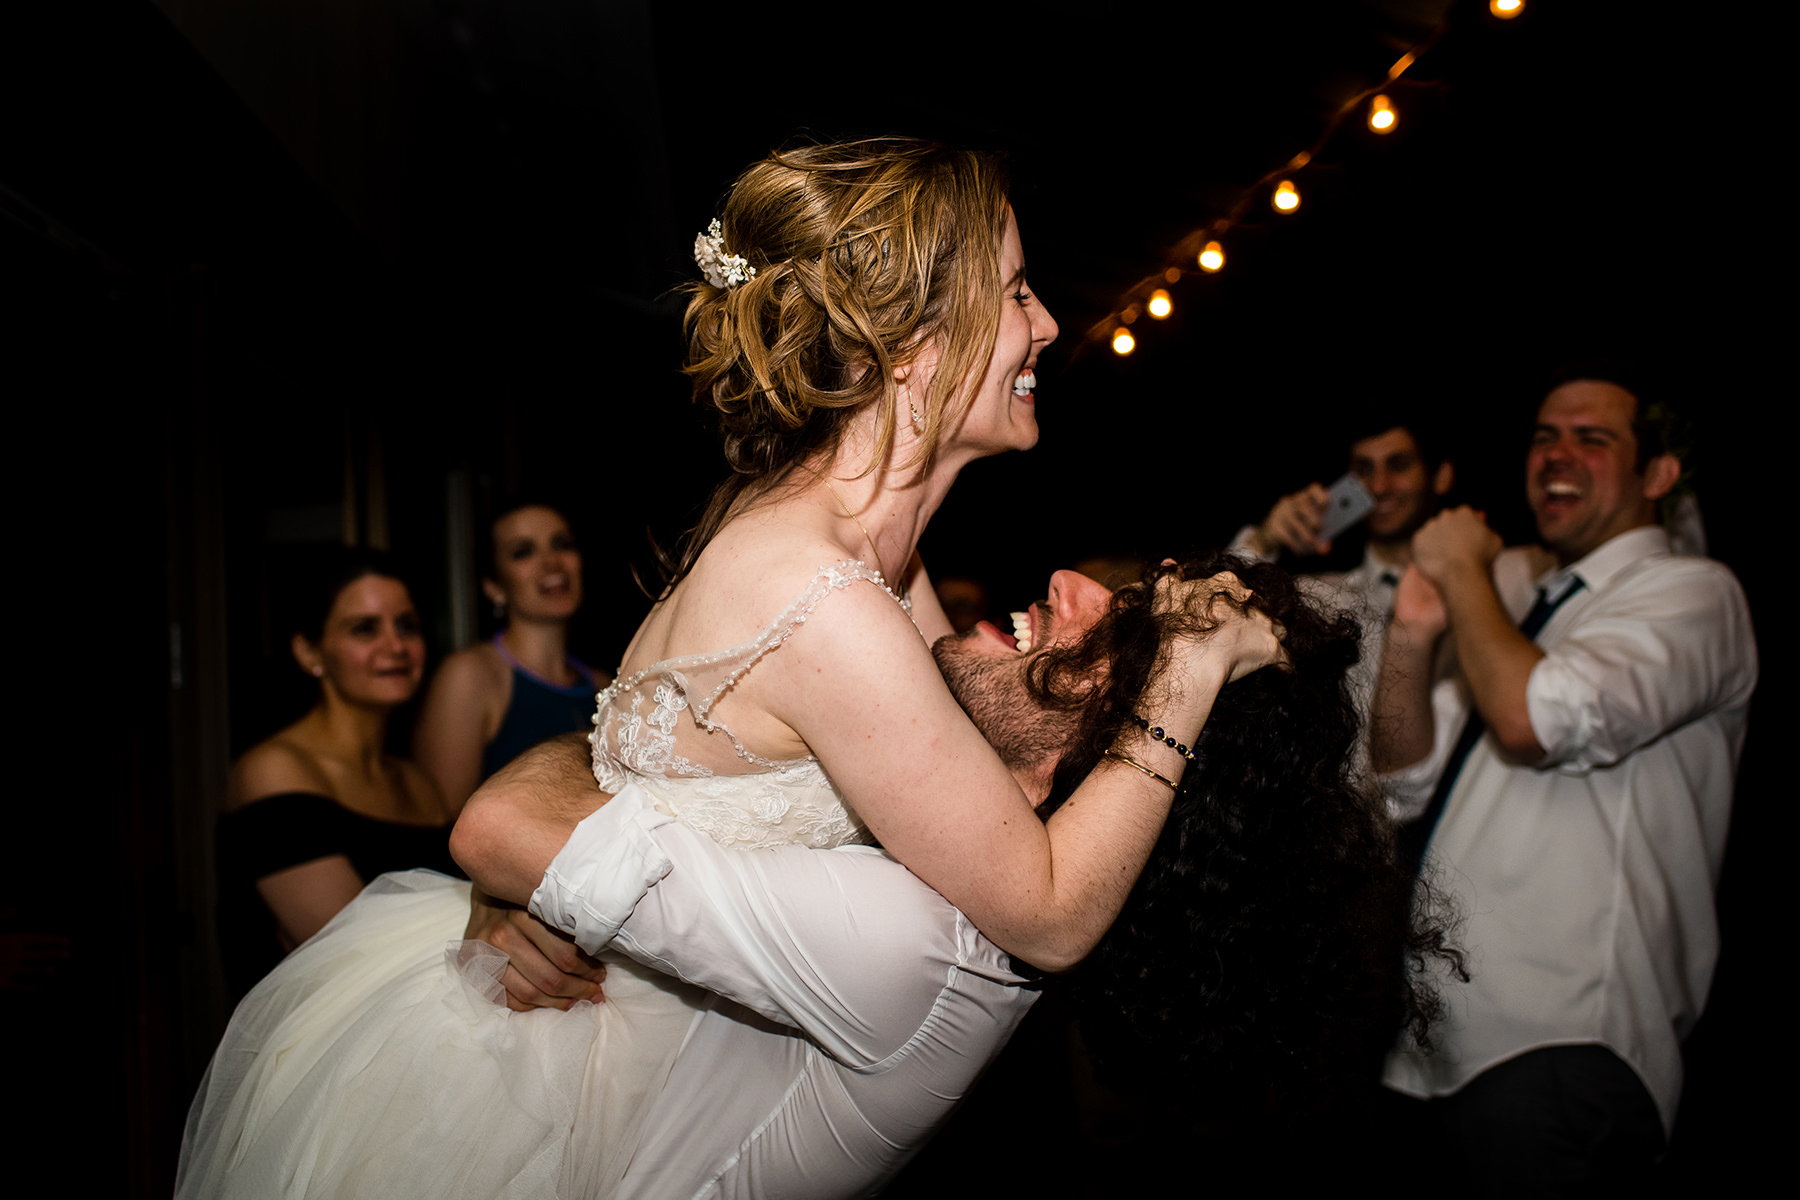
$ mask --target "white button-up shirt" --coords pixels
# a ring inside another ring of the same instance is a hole
[[[1526,685],[1530,721],[1546,758],[1528,767],[1505,759],[1489,733],[1476,745],[1460,772],[1428,850],[1428,871],[1458,901],[1466,921],[1460,940],[1470,954],[1471,983],[1445,985],[1450,1015],[1433,1056],[1402,1049],[1389,1056],[1387,1085],[1421,1098],[1454,1092],[1486,1068],[1535,1048],[1565,1044],[1605,1044],[1637,1071],[1671,1129],[1682,1084],[1680,1043],[1704,1007],[1718,949],[1714,897],[1757,660],[1748,610],[1734,575],[1717,561],[1672,556],[1661,528],[1641,527],[1620,535],[1569,567],[1533,581],[1523,553],[1509,550],[1494,565],[1495,588],[1516,621],[1530,609],[1539,585],[1554,597],[1577,575],[1586,586],[1559,608],[1535,640],[1546,651]],[[1467,692],[1457,677],[1434,688],[1435,745],[1431,757],[1387,779],[1402,812],[1421,810],[1468,713]]]
[[[800,1200],[872,1195],[930,1138],[1008,1040],[1039,993],[961,912],[876,848],[730,850],[657,812],[634,783],[579,825],[532,898],[532,911],[591,951],[606,947],[729,998],[698,1013],[660,1093],[639,1102],[651,1106],[617,1194],[619,1200],[691,1197]]]

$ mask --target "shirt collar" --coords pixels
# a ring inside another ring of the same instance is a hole
[[[1404,567],[1389,562],[1378,556],[1372,542],[1365,545],[1365,553],[1361,569],[1365,578],[1373,584],[1393,588],[1404,571]],[[1391,575],[1393,583],[1383,577]]]
[[[1590,590],[1598,592],[1616,575],[1635,562],[1652,555],[1669,553],[1669,540],[1666,531],[1658,525],[1647,525],[1634,528],[1616,536],[1567,567],[1554,569],[1537,579],[1537,586],[1553,599],[1561,595],[1571,579],[1579,577]]]

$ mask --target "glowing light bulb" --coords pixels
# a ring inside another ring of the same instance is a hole
[[[1170,294],[1167,290],[1158,288],[1153,292],[1147,303],[1147,311],[1154,318],[1160,320],[1169,316],[1172,311],[1172,299]]]
[[[1378,133],[1387,133],[1394,128],[1397,116],[1388,96],[1378,94],[1372,98],[1368,119],[1369,128]]]
[[[1198,257],[1198,262],[1202,269],[1210,273],[1219,271],[1225,263],[1225,256],[1220,242],[1216,241],[1208,241]]]
[[[1126,356],[1132,353],[1135,348],[1135,340],[1128,330],[1122,327],[1114,333],[1111,345],[1114,353],[1120,356]]]
[[[1519,15],[1523,7],[1523,0],[1490,0],[1490,11],[1496,17],[1502,19],[1511,19]]]
[[[1273,206],[1280,212],[1292,212],[1300,205],[1300,195],[1292,182],[1284,179],[1277,187],[1272,198]]]

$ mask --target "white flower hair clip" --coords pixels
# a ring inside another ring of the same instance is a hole
[[[749,280],[756,275],[756,269],[748,264],[744,257],[727,253],[724,248],[721,221],[714,217],[705,233],[697,235],[694,244],[694,257],[707,281],[716,288],[726,289]]]

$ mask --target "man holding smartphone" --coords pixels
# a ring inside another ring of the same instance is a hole
[[[1230,546],[1232,552],[1272,561],[1284,549],[1299,558],[1329,553],[1333,540],[1366,514],[1367,541],[1363,562],[1351,570],[1303,576],[1314,592],[1355,614],[1362,626],[1362,659],[1349,677],[1359,712],[1367,715],[1399,578],[1412,561],[1412,535],[1437,512],[1454,481],[1454,467],[1438,443],[1421,431],[1422,422],[1390,411],[1373,410],[1350,445],[1347,474],[1329,489],[1318,481],[1277,501],[1261,524],[1244,526]]]

